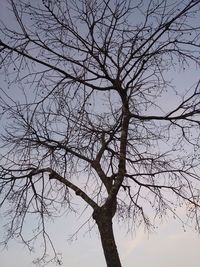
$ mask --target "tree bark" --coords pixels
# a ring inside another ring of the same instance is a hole
[[[98,212],[98,214],[93,213],[93,217],[96,221],[100,233],[101,241],[107,266],[108,267],[122,267],[119,256],[117,248],[115,241],[113,229],[112,218],[113,217],[111,213],[110,215],[108,210],[107,212],[101,211],[103,212]]]

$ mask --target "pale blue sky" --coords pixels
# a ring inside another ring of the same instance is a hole
[[[186,233],[179,223],[172,219],[167,222],[162,224],[154,233],[146,234],[142,228],[138,230],[136,234],[126,234],[122,227],[118,227],[115,229],[118,246],[123,266],[128,267],[136,266],[139,267],[153,267],[157,266],[162,267],[199,267],[200,257],[199,249],[200,245],[200,236],[190,228],[186,228]],[[91,232],[90,236],[83,231],[79,234],[78,239],[70,244],[67,241],[70,232],[72,233],[75,228],[75,219],[68,220],[69,218],[54,224],[52,230],[54,239],[57,247],[63,254],[63,266],[78,267],[94,267],[101,267],[105,266],[103,254],[96,229]],[[38,256],[37,253],[29,254],[24,246],[13,242],[11,242],[7,251],[1,252],[1,267],[33,267],[32,260]],[[49,267],[53,267],[57,265],[49,263]],[[35,250],[39,251],[40,247]]]

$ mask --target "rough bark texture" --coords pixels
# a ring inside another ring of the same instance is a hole
[[[112,216],[113,218],[112,210],[101,208],[102,209],[97,212],[93,212],[93,217],[96,221],[100,233],[101,241],[107,266],[108,267],[122,267],[116,245],[113,231]]]

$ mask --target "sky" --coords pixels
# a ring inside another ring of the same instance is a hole
[[[157,266],[164,267],[199,267],[200,257],[199,249],[200,245],[200,236],[189,227],[184,230],[179,223],[172,219],[159,226],[154,233],[148,234],[141,228],[135,233],[126,233],[122,227],[115,226],[116,237],[119,251],[123,267],[130,267],[134,266],[141,267],[153,267]],[[52,226],[51,229],[54,241],[58,250],[62,251],[63,266],[77,267],[81,267],[85,266],[90,267],[101,267],[105,266],[104,258],[99,239],[96,229],[89,234],[84,233],[86,229],[79,234],[77,239],[70,243],[66,240],[69,238],[69,233],[74,231],[74,223],[76,218],[64,218]],[[1,267],[33,267],[32,261],[39,255],[35,253],[30,254],[24,246],[14,242],[10,242],[8,249],[1,252],[0,257]],[[50,264],[47,266],[52,267],[57,266],[54,264]]]
[[[175,219],[169,218],[151,233],[146,233],[142,227],[135,233],[127,232],[126,228],[122,225],[117,226],[115,222],[115,227],[116,239],[123,267],[191,267],[199,267],[200,257],[199,249],[200,247],[200,236],[190,226],[185,229]],[[77,239],[72,242],[68,241],[70,234],[74,233],[78,227],[79,221],[78,217],[71,216],[69,217],[63,217],[57,220],[53,223],[49,225],[49,229],[52,235],[55,245],[62,254],[63,266],[78,267],[101,267],[105,266],[105,262],[98,233],[96,228],[89,233],[86,233],[87,229],[85,228],[79,233]],[[11,241],[6,250],[0,250],[0,267],[34,267],[32,261],[36,258],[40,250],[40,243],[36,248],[36,253],[30,254],[25,246],[14,241]],[[189,85],[189,79],[195,78],[196,73],[191,71],[177,82],[178,87]],[[6,0],[0,0],[1,8],[0,15],[6,16]],[[3,229],[1,226],[0,231],[0,240],[3,235]],[[0,227],[4,218],[0,217]],[[52,267],[56,266],[54,263],[47,266]],[[180,213],[184,212],[181,209]]]

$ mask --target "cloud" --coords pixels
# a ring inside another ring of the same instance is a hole
[[[120,255],[122,259],[123,266],[130,267],[134,266],[141,267],[153,267],[157,266],[166,267],[199,267],[200,257],[199,251],[200,243],[200,239],[198,235],[188,227],[185,232],[179,223],[174,220],[170,220],[164,224],[158,229],[157,233],[147,234],[141,229],[131,238],[129,234],[123,240],[122,235],[118,241],[120,245],[119,247]]]

